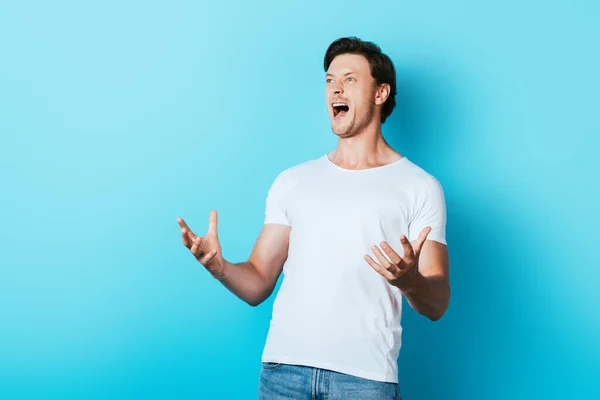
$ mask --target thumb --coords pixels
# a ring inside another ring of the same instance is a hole
[[[421,232],[419,236],[416,241],[416,245],[414,246],[414,250],[417,255],[420,254],[421,249],[426,239],[428,234],[430,233],[432,229],[430,226],[426,226]]]
[[[212,210],[210,213],[209,219],[209,223],[208,234],[211,234],[218,235],[217,232],[218,215],[216,210]]]

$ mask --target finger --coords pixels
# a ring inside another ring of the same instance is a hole
[[[374,261],[369,255],[365,255],[365,257],[364,257],[366,261],[372,268],[389,281],[396,279],[394,275],[389,271],[384,268]]]
[[[194,241],[190,239],[189,232],[186,228],[182,228],[181,230],[182,236],[182,240],[185,247],[190,248],[193,242]]]
[[[183,227],[182,232],[182,237],[183,243],[189,250],[198,236],[189,230]]]
[[[199,260],[200,263],[204,265],[207,265],[216,255],[217,254],[217,250],[213,250],[213,251],[208,253],[208,254],[203,255]]]
[[[195,257],[200,257],[201,253],[201,237],[197,236],[190,250]]]
[[[208,233],[212,234],[217,235],[217,228],[218,218],[217,211],[215,210],[211,210],[209,218],[209,224]]]
[[[195,241],[198,236],[195,234],[190,230],[186,230],[187,232],[188,239],[192,244]]]
[[[386,241],[381,242],[381,247],[385,253],[389,258],[391,262],[398,266],[402,263],[403,263],[403,259],[392,249]]]
[[[400,240],[401,243],[404,251],[404,255],[403,257],[409,264],[409,260],[410,260],[414,259],[415,255],[415,253],[413,247],[405,235],[401,235]]]
[[[381,266],[390,272],[395,276],[400,273],[400,271],[398,267],[388,260],[377,246],[372,246],[372,250],[376,257],[378,259]]]
[[[180,217],[179,218],[178,216],[177,221],[181,229],[189,229],[189,228],[185,221]]]
[[[428,234],[430,233],[432,229],[431,227],[427,226],[421,232],[415,243],[414,250],[416,254],[419,254],[422,246],[426,239]]]
[[[181,229],[183,243],[189,248],[189,246],[194,243],[193,242],[196,238],[196,236],[191,230],[185,221],[181,218],[177,218],[177,221]],[[190,239],[186,239],[186,235],[188,238]]]

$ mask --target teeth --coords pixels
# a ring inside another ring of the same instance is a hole
[[[333,103],[333,107],[347,106],[347,104],[343,103]]]

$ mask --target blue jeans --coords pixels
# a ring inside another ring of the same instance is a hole
[[[284,364],[268,362],[263,362],[260,374],[258,400],[277,400],[281,399],[302,400],[315,400],[319,399],[336,400],[400,400],[399,384],[391,382],[382,382],[324,369],[306,366]]]

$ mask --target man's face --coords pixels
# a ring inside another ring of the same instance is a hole
[[[333,58],[326,75],[326,99],[331,120],[333,132],[341,137],[350,137],[362,131],[370,122],[375,112],[375,99],[377,87],[370,71],[370,65],[366,58],[361,55],[351,54],[342,54]]]

